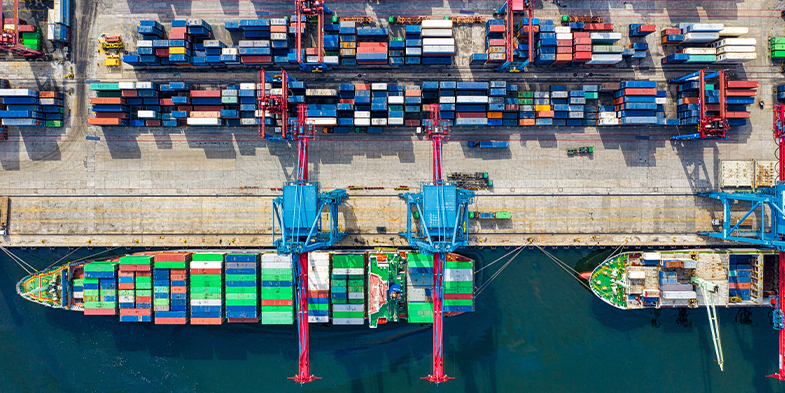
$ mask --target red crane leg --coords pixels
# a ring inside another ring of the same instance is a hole
[[[785,311],[785,252],[779,252],[779,282],[778,286],[779,290],[778,295],[778,306],[780,310]],[[785,380],[785,329],[779,330],[779,343],[778,366],[778,371],[776,374],[768,375],[768,377],[772,377],[782,381]],[[784,174],[780,173],[780,178],[782,178]]]
[[[298,289],[295,294],[297,303],[297,319],[299,338],[299,356],[298,354],[299,367],[297,375],[289,378],[301,384],[312,382],[316,379],[322,379],[310,374],[309,367],[309,337],[308,314],[307,291],[308,253],[303,253],[299,255],[299,276],[296,283]]]
[[[437,384],[448,381],[455,378],[444,375],[443,364],[443,327],[442,323],[443,319],[443,278],[444,264],[446,255],[443,253],[436,253],[434,257],[433,296],[434,307],[433,336],[433,347],[432,374],[421,378]]]

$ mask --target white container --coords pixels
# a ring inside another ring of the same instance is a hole
[[[473,274],[473,269],[444,269],[444,281],[474,281]]]
[[[749,61],[757,58],[757,53],[723,53],[717,57],[716,63],[740,63]]]
[[[425,38],[421,41],[423,46],[451,46],[455,45],[455,38]]]
[[[254,83],[241,83],[240,85],[240,89],[243,90],[256,90],[256,84]]]
[[[151,119],[155,118],[157,113],[156,111],[146,110],[139,110],[136,115],[140,118],[147,119]]]
[[[370,117],[370,111],[355,111],[354,114],[354,118],[357,119],[365,118],[369,119]]]
[[[329,316],[319,316],[317,317],[309,314],[308,318],[308,322],[311,323],[329,323]]]
[[[352,292],[348,293],[348,299],[364,299],[364,293],[360,292],[360,293],[355,292]],[[358,270],[362,271],[362,269],[349,269],[352,270]]]
[[[722,37],[732,37],[744,35],[749,33],[749,28],[747,27],[724,27],[723,29],[719,31],[719,35]]]
[[[456,51],[454,46],[423,46],[422,51],[423,54],[452,54]]]
[[[571,32],[571,28],[568,26],[556,26],[554,30],[554,31],[556,34],[569,33]]]
[[[286,254],[268,253],[264,253],[261,258],[262,264],[262,268],[266,268],[269,266],[265,266],[265,263],[288,263],[288,267],[292,267],[292,259],[290,255]],[[277,267],[269,267],[272,268],[279,268]]]
[[[357,27],[356,26],[356,22],[350,21],[342,21],[339,23],[339,27],[344,28],[348,27],[353,28]]]
[[[187,125],[196,126],[222,126],[222,119],[218,118],[192,118],[188,117],[187,120]]]
[[[193,306],[221,306],[222,304],[222,299],[191,299],[190,303],[192,307]]]
[[[684,33],[693,32],[718,32],[724,29],[724,24],[715,24],[697,23],[693,23],[695,24],[690,24],[686,26],[682,29]]]
[[[137,43],[137,48],[144,47],[148,47],[152,48],[153,46],[153,41],[151,40],[138,40]]]
[[[218,269],[222,268],[223,261],[191,261],[189,265],[191,269]]]
[[[371,120],[371,125],[376,126],[386,126],[387,124],[387,118],[374,118],[372,119]]]
[[[332,97],[337,96],[337,90],[333,89],[306,89],[306,96],[311,97],[311,96],[318,97]]]
[[[714,48],[684,48],[682,52],[682,53],[694,55],[715,55],[716,53],[716,49]]]
[[[597,124],[600,126],[609,126],[618,125],[619,123],[619,119],[615,118],[599,118]]]
[[[391,117],[387,119],[387,125],[392,126],[400,126],[404,125],[404,118],[395,118]]]
[[[586,64],[601,64],[599,65],[615,64],[623,60],[622,54],[592,54],[592,59],[586,62]]]
[[[279,96],[282,95],[282,89],[280,88],[270,88],[268,93],[266,94],[271,95],[275,95]]]
[[[287,33],[271,33],[270,37],[272,41],[273,40],[288,40],[288,36]]]
[[[655,99],[655,103],[661,105],[667,104],[667,98],[665,97],[656,97]]]
[[[270,25],[279,26],[286,26],[289,24],[288,23],[287,19],[283,18],[271,18],[270,21]]]
[[[256,118],[241,118],[240,121],[242,126],[251,126],[258,125],[258,122]]]
[[[50,41],[54,39],[55,31],[55,25],[52,23],[48,23],[47,26],[46,34],[47,40],[51,40]],[[49,20],[52,20],[51,10],[50,8],[50,13]]]
[[[573,38],[573,34],[571,33],[557,33],[556,35],[556,39],[559,40],[572,40]]]
[[[716,49],[716,54],[729,53],[756,53],[756,46],[723,46]]]
[[[138,89],[157,89],[157,85],[156,85],[151,82],[136,82],[135,86],[137,90]]]
[[[133,82],[118,82],[118,87],[122,90],[131,90],[135,89],[135,83]]]
[[[355,118],[354,121],[354,125],[357,126],[369,126],[371,125],[370,120],[370,118]]]
[[[224,97],[237,97],[238,95],[239,90],[231,89],[224,89],[221,94],[223,98]]]
[[[705,43],[714,41],[719,39],[719,34],[715,32],[691,32],[684,35],[683,43]]]
[[[336,312],[364,312],[364,305],[362,304],[333,304],[333,311]]]
[[[222,55],[238,55],[239,48],[222,48]]]
[[[716,48],[723,46],[754,46],[757,44],[757,40],[754,38],[726,38],[713,43],[712,42],[712,47]]]
[[[404,105],[404,97],[402,96],[388,96],[388,104]]]
[[[421,23],[421,29],[453,29],[453,24],[452,20],[446,20],[440,19],[438,20],[423,20]]]
[[[316,126],[334,126],[338,123],[337,122],[336,118],[332,117],[310,117],[312,118],[308,118],[308,122]]]
[[[421,32],[421,36],[424,37],[452,37],[452,30],[450,29],[422,29]]]
[[[316,266],[323,265],[329,267],[330,261],[330,253],[326,252],[321,252],[315,251],[317,252],[312,252],[308,253],[309,266]]]
[[[334,65],[338,65],[339,63],[339,57],[337,56],[324,56],[323,59],[324,63],[327,64]]]
[[[661,291],[661,299],[672,300],[689,300],[697,298],[696,292],[692,291]]]
[[[488,96],[457,96],[456,99],[456,103],[460,104],[463,103],[468,103],[487,104],[488,102]]]
[[[316,63],[319,61],[318,56],[314,55],[310,55],[306,56],[306,62],[309,63]]]
[[[29,89],[0,89],[0,96],[20,96],[37,97],[39,92],[35,91],[35,92]]]
[[[371,86],[371,90],[382,91],[387,91],[388,87],[388,84],[386,83],[372,83]]]
[[[420,56],[422,53],[422,48],[420,47],[407,47],[405,50],[405,55],[408,56]]]
[[[593,40],[601,40],[605,41],[616,40],[620,40],[621,38],[621,33],[610,33],[592,32],[589,37]]]
[[[443,96],[439,97],[439,103],[442,104],[454,104],[456,101],[456,97],[454,96]]]
[[[118,298],[119,303],[132,303],[135,301],[135,297],[133,296],[121,296]]]

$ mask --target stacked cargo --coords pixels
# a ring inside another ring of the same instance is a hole
[[[0,88],[0,119],[2,119],[2,126],[13,126],[26,127],[33,126],[62,127],[64,118],[63,100],[64,96],[63,93],[51,91],[37,91],[26,89],[16,89]]]
[[[354,131],[354,118],[353,118],[355,109],[354,102],[354,92],[355,86],[351,84],[340,84],[338,91],[338,97],[340,101],[337,105],[337,127],[332,128],[335,133],[348,133]]]
[[[71,0],[55,0],[53,4],[53,8],[48,10],[47,27],[47,39],[51,41],[66,43],[70,42],[71,9]]]
[[[777,100],[781,102],[785,101],[785,85],[781,85],[776,87],[776,94]]]
[[[740,63],[749,61],[757,58],[755,48],[757,41],[755,38],[724,38],[716,42],[712,43],[712,48],[716,49],[717,63]]]
[[[339,24],[335,23],[336,24],[326,24],[324,27],[325,32],[324,39],[324,53],[323,62],[329,66],[338,66],[340,63],[340,42],[339,35],[340,29]]]
[[[296,56],[290,57],[290,50],[292,42],[291,36],[288,34],[289,18],[272,18],[270,21],[270,42],[273,58],[273,62],[278,65],[289,64],[292,57],[296,62]]]
[[[587,105],[584,106],[584,119],[582,122],[582,126],[597,126],[597,116],[598,110],[597,101],[599,97],[599,87],[596,85],[583,85],[582,88]]]
[[[744,259],[740,260],[736,258],[730,257],[729,262],[728,280],[729,286],[729,298],[740,298],[741,301],[750,301],[752,298],[752,275],[753,269],[749,259]]]
[[[505,21],[501,19],[489,19],[486,23],[485,28],[486,38],[485,42],[486,54],[486,63],[497,64],[504,62],[506,59],[505,23]]]
[[[422,99],[422,89],[418,86],[406,86],[404,95],[405,95],[404,125],[408,127],[418,127],[421,125]]]
[[[166,33],[164,27],[158,22],[154,20],[141,20],[137,26],[137,33],[142,34],[142,39],[137,41],[137,51],[123,56],[123,62],[134,66],[139,65],[164,65],[168,64],[168,42],[165,38]],[[162,58],[166,58],[166,62],[162,62]]]
[[[155,324],[175,324],[182,325],[187,323],[187,267],[192,258],[192,252],[178,252],[176,253],[164,253],[156,254],[153,261],[154,265],[153,280]]]
[[[457,82],[454,87],[457,94],[454,101],[456,110],[455,121],[455,126],[501,126],[502,124],[504,105],[503,98],[497,99],[498,103],[490,104],[489,91],[489,82]],[[453,86],[445,85],[443,89],[440,83],[440,99],[450,97],[442,94],[448,92]],[[498,94],[504,95],[504,89],[494,91]]]
[[[376,65],[388,63],[388,54],[387,29],[379,28],[358,28],[356,55],[356,63],[364,65]]]
[[[404,107],[405,103],[404,90],[405,90],[403,85],[391,85],[393,84],[387,86],[387,106],[388,110],[387,125],[390,126],[404,126]],[[381,132],[380,128],[377,132]]]
[[[113,126],[127,126],[129,119],[129,109],[126,104],[126,100],[123,96],[118,83],[90,83],[90,89],[96,92],[96,97],[90,97],[91,109],[95,116],[88,119],[88,125]]]
[[[662,35],[662,44],[677,43],[682,45],[691,46],[696,45],[701,46],[719,39],[720,35],[719,32],[725,27],[721,24],[689,23],[680,23],[678,29],[664,29]],[[684,48],[678,53],[670,54],[662,59],[662,64],[699,64],[712,63],[717,60],[716,52],[716,48],[708,48],[701,47],[697,48]]]
[[[659,295],[662,301],[682,301],[696,299],[697,295],[693,289],[693,286],[689,283],[678,283],[678,275],[676,271],[669,271],[659,270]]]
[[[183,20],[173,20],[171,26],[171,34],[169,35],[168,48],[164,48],[156,49],[156,56],[160,50],[162,54],[167,53],[169,64],[182,65],[191,65],[195,63],[192,61],[193,51],[192,36],[188,32],[187,21]]]
[[[239,28],[244,34],[245,38],[267,38],[264,40],[242,40],[238,41],[240,60],[243,65],[273,65],[273,59],[270,39],[271,34],[270,20],[261,19],[256,20],[243,20],[239,21]]]
[[[339,25],[339,35],[340,57],[341,65],[352,66],[357,64],[356,55],[357,57],[357,43],[356,24],[355,22],[341,21]]]
[[[362,126],[366,127],[371,125],[371,96],[370,85],[366,84],[354,84],[354,103],[355,109],[353,122],[355,126]]]
[[[259,321],[258,286],[258,277],[259,253],[231,253],[226,255],[225,259],[226,263],[225,277],[226,307],[226,318],[229,323],[256,323]]]
[[[746,124],[746,120],[750,115],[745,106],[754,103],[754,98],[758,85],[758,81],[726,81],[726,99],[725,106],[727,118],[730,126],[740,126]],[[700,115],[699,82],[691,82],[679,85],[677,97],[677,115],[680,125],[699,125]],[[707,115],[718,116],[721,104],[719,91],[714,84],[705,84],[706,109]]]
[[[530,38],[534,40],[534,36],[540,32],[539,19],[535,18],[532,19],[532,32],[530,37],[528,24],[529,22],[529,18],[522,18],[519,24],[515,28],[519,43],[518,48],[514,50],[514,56],[527,59],[529,55],[528,50],[528,43]],[[533,58],[529,60],[533,62]]]
[[[664,112],[664,105],[657,105],[657,97],[666,97],[666,91],[657,91],[657,83],[654,81],[625,81],[620,84],[620,89],[614,92],[613,98],[617,117],[620,125],[665,125]]]
[[[573,47],[574,43],[572,29],[568,26],[556,26],[554,30],[556,42],[556,58],[552,65],[564,65],[573,61]]]
[[[330,279],[330,254],[326,252],[312,252],[308,254],[308,321],[310,323],[329,323],[329,301]]]
[[[504,81],[491,81],[489,92],[489,111],[500,108],[502,111],[502,126],[507,127],[514,127],[518,126],[518,117],[519,108],[518,101],[516,97],[517,93],[517,85],[509,85]]]
[[[45,123],[46,127],[62,127],[64,119],[64,95],[62,92],[48,91],[41,91],[39,94],[39,102],[45,117]]]
[[[629,24],[629,37],[644,37],[656,31],[656,25],[652,24]]]
[[[337,253],[332,256],[331,290],[332,306],[332,321],[334,325],[363,325],[365,315],[364,311],[365,297],[365,254]]]
[[[452,31],[453,25],[452,20],[446,19],[440,20],[423,20],[421,23],[422,49],[422,65],[448,65],[452,64],[452,57],[455,52],[455,42]]]
[[[294,320],[294,302],[292,261],[292,257],[288,255],[281,255],[270,253],[262,254],[261,261],[262,286],[261,289],[261,320],[262,324],[292,324]]]
[[[534,96],[534,92],[530,91],[518,91],[517,93],[519,109],[519,126],[531,126],[535,125],[535,115]]]
[[[405,65],[417,65],[421,64],[422,48],[422,44],[421,25],[407,25],[405,28]]]
[[[770,53],[772,59],[785,59],[785,37],[772,37],[770,40]]]
[[[684,35],[681,33],[681,29],[677,28],[670,28],[661,30],[661,42],[663,45],[668,44],[680,44],[684,39]]]
[[[438,93],[437,91],[438,102],[442,110],[441,115],[442,119],[446,120],[449,124],[454,125],[458,124],[453,120],[459,117],[457,113],[453,112],[458,110],[456,94],[457,82],[437,82]],[[474,122],[478,124],[471,124],[470,120],[463,121],[463,125],[482,125],[487,123],[483,104],[481,108],[474,107],[469,104],[462,104],[460,108],[462,112],[474,112],[474,115],[461,115],[460,117],[466,119],[470,118],[480,119]],[[423,122],[430,121],[430,118]],[[426,109],[430,112],[430,108]]]
[[[152,309],[155,302],[152,292],[152,276],[151,278],[153,256],[143,255],[130,255],[119,258],[119,271],[118,275],[120,319],[121,322],[152,322]]]
[[[580,63],[584,63],[592,59],[592,41],[590,32],[575,31],[572,33],[573,37],[573,63],[579,64]]]
[[[221,111],[223,110],[222,101],[222,90],[190,90],[191,103],[194,109],[187,115],[186,124],[190,126],[221,126],[223,122],[221,118]]]
[[[84,303],[84,315],[115,315],[117,306],[116,263],[108,261],[102,262],[91,262],[84,265],[83,297]]]
[[[474,311],[474,262],[448,253],[445,263],[444,270],[444,287],[443,310],[446,313],[461,312],[470,312]]]
[[[370,85],[371,89],[370,125],[374,127],[382,127],[387,125],[388,112],[387,93],[388,84],[384,83],[374,83]]]
[[[557,44],[556,35],[555,31],[556,27],[553,21],[549,20],[543,20],[539,27],[539,33],[537,36],[535,56],[534,61],[531,63],[536,66],[548,66],[556,60]]]
[[[610,65],[622,62],[624,49],[621,45],[615,45],[621,38],[621,33],[607,32],[593,32],[589,34],[592,44],[592,58],[585,64],[600,65]]]
[[[540,126],[548,126],[553,125],[554,112],[550,100],[550,96],[549,92],[533,92],[533,99],[535,114],[535,125]]]
[[[433,287],[433,257],[428,255],[411,252],[407,254],[407,311],[409,323],[433,323],[433,318],[434,306],[432,297]]]
[[[402,37],[390,37],[388,44],[389,52],[388,50],[389,59],[388,61],[390,65],[395,66],[400,66],[404,65],[405,53],[405,39]]]
[[[191,313],[190,324],[195,325],[217,325],[222,323],[223,311],[222,268],[225,254],[219,253],[194,253],[190,265],[190,299]]]

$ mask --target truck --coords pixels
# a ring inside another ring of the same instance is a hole
[[[469,141],[467,145],[471,148],[477,147],[482,148],[509,148],[509,141]]]

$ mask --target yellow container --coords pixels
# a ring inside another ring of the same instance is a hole
[[[170,47],[169,50],[169,54],[178,54],[185,55],[186,53],[186,48],[184,47]]]
[[[549,111],[551,110],[551,106],[549,105],[535,105],[535,111]]]
[[[120,66],[120,60],[116,58],[106,58],[105,61],[105,66]]]

